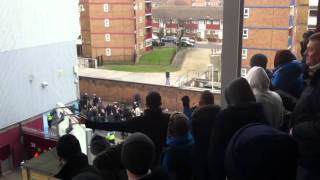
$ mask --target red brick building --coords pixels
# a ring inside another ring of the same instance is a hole
[[[283,49],[290,49],[297,55],[299,55],[299,42],[301,38],[301,34],[306,30],[306,25],[307,11],[303,10],[308,6],[306,0],[265,0],[261,1],[251,0],[245,0],[244,13],[243,36],[243,49],[242,51],[243,67],[248,68],[249,66],[249,61],[252,56],[257,53],[262,53],[268,56],[268,68],[273,68],[273,61],[276,51]]]
[[[118,61],[135,62],[140,55],[144,52],[152,49],[152,45],[151,41],[152,35],[152,7],[151,0],[80,0],[80,8],[81,12],[80,17],[82,41],[83,53],[84,57],[96,58],[111,62]]]
[[[222,7],[198,7],[174,6],[170,7],[153,8],[153,32],[158,33],[162,27],[167,35],[176,35],[180,29],[185,31],[184,36],[192,37],[195,38],[206,39],[210,38],[219,41],[222,39],[222,20],[223,12]]]

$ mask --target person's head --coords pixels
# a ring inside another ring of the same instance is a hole
[[[57,152],[57,155],[65,161],[69,161],[68,160],[73,158],[80,154],[81,154],[81,149],[80,144],[78,140],[75,136],[70,134],[66,134],[59,138],[56,148]]]
[[[263,54],[256,54],[252,56],[250,60],[250,66],[252,67],[256,66],[261,67],[265,69],[266,69],[268,60],[267,56],[266,56]]]
[[[225,157],[225,167],[228,179],[237,180],[280,180],[284,179],[289,180],[295,180],[298,154],[298,147],[296,142],[290,135],[281,132],[267,125],[255,123],[247,125],[240,129],[234,134],[227,147]]]
[[[146,106],[150,109],[156,109],[160,108],[162,104],[161,101],[161,97],[159,93],[154,91],[152,92],[150,92],[146,97]]]
[[[280,50],[276,52],[274,60],[274,67],[278,67],[279,66],[290,62],[294,60],[296,60],[296,58],[294,54],[289,50]]]
[[[189,132],[188,117],[182,113],[175,113],[171,115],[170,118],[168,126],[168,131],[167,136],[175,138],[180,138],[185,137],[188,133]]]
[[[213,93],[209,92],[211,91],[206,90],[202,92],[200,98],[199,105],[202,106],[207,105],[214,104],[214,97]]]
[[[245,78],[246,78],[249,84],[253,90],[254,91],[256,90],[261,91],[265,91],[269,90],[270,82],[270,80],[264,69],[260,67],[252,67],[248,72]]]
[[[306,64],[309,66],[313,66],[319,63],[320,63],[320,32],[316,33],[314,33],[314,34],[310,36],[306,51],[305,50],[306,60]]]
[[[190,100],[189,96],[183,96],[181,99],[183,106],[184,107],[190,107]]]
[[[102,180],[102,178],[96,174],[94,174],[89,172],[86,172],[82,173],[78,175],[71,179],[74,180]]]
[[[93,155],[96,155],[100,153],[110,147],[110,145],[108,141],[107,141],[105,137],[99,135],[95,135],[91,140],[90,146],[90,150]]]
[[[305,52],[307,48],[307,45],[309,41],[309,37],[313,34],[314,34],[314,31],[313,30],[309,30],[305,32],[304,33],[302,37],[303,38],[301,42],[300,41],[300,46],[301,50],[300,48],[300,53],[302,57],[305,57]]]
[[[151,167],[154,159],[155,153],[155,146],[152,140],[148,137],[142,133],[134,133],[128,137],[123,144],[121,154],[121,160],[123,165],[128,172],[137,176],[141,176],[147,174]]]
[[[225,90],[225,96],[227,103],[229,106],[233,106],[245,103],[253,102],[257,102],[250,86],[245,78],[240,77],[232,81],[229,85]]]

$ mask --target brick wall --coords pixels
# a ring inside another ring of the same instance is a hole
[[[259,1],[255,0],[245,0],[245,5],[248,6],[289,6],[290,4],[290,0],[257,0]]]
[[[191,101],[191,105],[197,103],[200,97],[201,91],[196,91],[180,89],[181,88],[163,86],[155,85],[142,84],[138,83],[117,81],[84,77],[80,77],[80,93],[82,94],[86,92],[90,94],[94,93],[101,98],[106,101],[113,102],[121,102],[132,103],[133,97],[137,93],[141,95],[142,101],[142,105],[146,104],[145,103],[145,98],[149,91],[157,91],[161,94],[163,107],[165,107],[171,110],[182,110],[181,98],[185,95],[189,95]],[[220,104],[220,95],[215,95],[215,100],[216,104]]]

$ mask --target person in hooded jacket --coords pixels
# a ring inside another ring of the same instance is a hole
[[[252,91],[250,86],[245,78],[240,77],[232,81],[229,85],[225,90],[225,98],[227,102],[228,106],[224,109],[220,111],[215,122],[213,126],[208,153],[208,158],[209,170],[211,174],[210,177],[211,180],[226,180],[226,173],[224,167],[224,156],[226,148],[231,138],[236,131],[245,125],[252,123],[258,122],[267,123],[263,110],[261,103],[257,103],[254,95]]]
[[[175,113],[170,116],[169,126],[168,124],[167,143],[168,147],[164,153],[163,152],[162,160],[161,164],[163,169],[169,174],[170,179],[177,180],[192,180],[192,167],[191,152],[194,142],[193,138],[189,130],[188,117],[181,113]]]
[[[303,68],[300,62],[296,60],[296,57],[292,54],[290,50],[278,50],[275,56],[274,62],[274,66],[275,68],[273,74],[273,78],[271,79],[272,85],[272,89],[275,90],[281,90],[295,97],[295,98],[299,98],[305,86],[303,79]]]
[[[194,176],[196,180],[206,180],[209,178],[208,159],[208,151],[210,140],[210,136],[212,132],[212,127],[220,110],[220,106],[214,105],[214,101],[212,101],[212,104],[204,105],[203,105],[196,109],[192,115],[192,134],[194,138],[195,143],[194,146],[192,153],[193,169]]]
[[[238,130],[233,136],[228,145],[225,155],[225,167],[227,174],[228,180],[296,180],[298,153],[298,146],[293,137],[286,133],[277,130],[267,125],[258,123],[253,123],[245,126]]]
[[[248,73],[245,78],[246,78],[253,91],[254,94],[257,102],[259,102],[262,104],[263,110],[267,120],[271,126],[277,129],[283,129],[285,124],[283,121],[285,109],[284,109],[281,97],[275,92],[269,90],[270,80],[262,67],[252,67],[248,72]]]
[[[78,139],[74,136],[70,134],[66,134],[59,138],[56,148],[58,157],[60,158],[64,165],[63,166],[59,172],[55,175],[55,177],[63,180],[70,180],[77,175],[84,172],[90,172],[98,175],[99,173],[93,167],[88,164],[88,159],[86,155],[81,152],[81,148]]]

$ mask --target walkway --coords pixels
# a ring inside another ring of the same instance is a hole
[[[165,73],[139,73],[129,72],[117,71],[100,69],[80,68],[79,71],[79,76],[98,78],[105,79],[123,81],[129,81],[139,83],[151,84],[160,85],[165,85]],[[183,64],[180,71],[175,72],[171,73],[170,78],[171,84],[178,81],[182,76],[188,76],[189,79],[198,74],[194,72],[203,72],[207,70],[210,63],[210,57],[211,51],[210,49],[190,48],[187,53]]]

